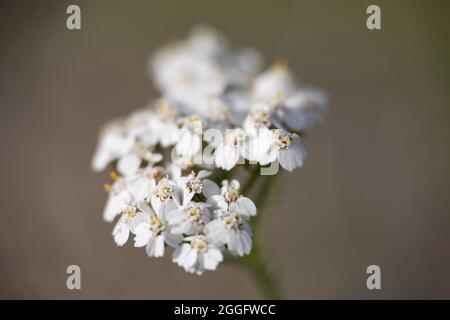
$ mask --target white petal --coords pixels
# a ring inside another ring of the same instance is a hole
[[[166,219],[168,213],[174,210],[178,209],[178,207],[176,203],[172,200],[166,200],[168,201],[164,201],[159,208],[158,212],[158,216],[163,219]]]
[[[115,241],[118,246],[123,246],[126,242],[128,239],[130,231],[127,225],[126,224],[119,221],[115,226],[113,230],[114,241]]]
[[[103,216],[104,220],[109,222],[111,221],[120,213],[126,208],[126,203],[129,198],[130,200],[130,198],[129,194],[125,191],[121,192],[123,193],[117,195],[112,193],[110,193],[106,204],[103,212]]]
[[[181,235],[182,234],[189,234],[191,233],[192,225],[189,220],[183,220],[183,221],[171,227],[171,231],[175,234]]]
[[[203,255],[203,264],[205,269],[210,270],[215,270],[217,267],[218,263],[222,261],[223,259],[223,255],[221,251],[219,249],[215,248],[210,248],[210,249],[206,251]]]
[[[229,181],[229,186],[234,188],[238,190],[240,189],[240,183],[237,179],[233,179],[233,181],[232,179],[230,183]]]
[[[240,157],[240,150],[237,148],[232,146],[226,145],[221,145],[216,149],[215,156],[215,163],[217,167],[222,168],[226,170],[230,170],[231,169],[235,166],[238,161]]]
[[[287,149],[281,150],[278,157],[280,164],[285,170],[289,171],[293,171],[294,169],[303,165],[303,163],[307,156],[306,152],[303,146],[300,141],[296,139]]]
[[[162,203],[162,201],[157,197],[153,194],[152,194],[150,199],[151,205],[151,207],[156,211],[154,212],[159,212],[160,207]]]
[[[260,164],[262,165],[266,165],[275,161],[279,155],[279,149],[275,147],[272,147],[269,151],[269,152],[264,154],[260,160]]]
[[[139,168],[141,163],[141,159],[135,154],[134,153],[130,153],[130,154],[124,156],[120,158],[117,164],[117,168],[118,172],[122,174],[124,176],[130,176],[134,174]]]
[[[236,255],[243,256],[243,245],[240,236],[240,232],[230,232],[230,235],[227,243],[228,249],[232,254]]]
[[[204,231],[206,235],[214,244],[219,245],[225,244],[228,240],[229,233],[225,225],[224,221],[220,220],[222,219],[218,219],[210,222],[205,226]]]
[[[254,122],[251,118],[250,116],[247,116],[244,121],[243,126],[243,127],[247,134],[253,137],[257,136],[257,129]]]
[[[146,158],[149,162],[154,163],[156,163],[162,160],[163,159],[163,155],[158,153],[150,153]]]
[[[178,139],[178,137],[176,133],[177,129],[178,129],[175,124],[169,124],[165,126],[164,131],[160,138],[160,140],[161,146],[165,148],[171,145],[175,144]]]
[[[246,232],[245,231],[241,231],[241,239],[243,243],[244,252],[245,254],[249,254],[251,252],[252,244],[252,239],[250,235]]]
[[[197,175],[197,176],[199,179],[203,179],[211,175],[211,172],[207,170],[200,170]]]
[[[181,180],[182,175],[182,171],[180,167],[172,163],[173,164],[168,165],[167,170],[169,172],[171,179],[177,182]]]
[[[191,248],[189,252],[186,255],[183,265],[185,269],[188,269],[193,267],[197,261],[198,254],[198,250]]]
[[[146,244],[146,252],[149,257],[153,257],[155,255],[156,239],[153,237],[151,237]]]
[[[139,209],[140,210],[148,215],[150,214],[154,214],[154,212],[150,206],[145,202],[143,201],[139,201],[141,202],[138,202],[137,206]]]
[[[164,239],[165,239],[164,235],[160,235],[155,239],[154,252],[154,256],[157,257],[164,257],[165,243]]]
[[[155,186],[154,180],[151,179],[146,176],[140,176],[135,179],[131,180],[128,184],[127,190],[128,190],[133,197],[134,197],[135,201],[146,201],[149,197]]]
[[[243,231],[240,231],[236,232],[232,232],[230,235],[227,245],[230,252],[237,255],[242,256],[246,254],[249,254],[251,250],[252,242],[251,238],[247,232]]]
[[[130,219],[129,224],[129,228],[132,233],[136,233],[135,232],[136,227],[143,223],[148,223],[149,221],[149,215],[145,213],[139,212],[135,214],[135,216]]]
[[[179,224],[183,221],[185,220],[186,216],[185,211],[182,209],[175,209],[177,210],[173,210],[167,214],[166,218],[169,224],[170,225],[174,225]]]
[[[189,244],[185,243],[183,244],[174,250],[176,251],[173,252],[172,261],[176,263],[180,266],[184,266],[184,262],[188,252],[190,251],[191,247]]]
[[[215,208],[225,210],[229,209],[228,208],[228,204],[223,196],[219,195],[214,195],[207,200],[207,203],[211,205]]]
[[[325,108],[324,107],[327,101],[326,95],[320,90],[308,89],[309,90],[302,89],[286,99],[286,107],[282,116],[282,118],[290,129],[299,132],[306,132],[311,130],[321,119]]]
[[[199,253],[198,256],[196,264],[192,267],[188,269],[186,269],[187,272],[194,273],[198,275],[202,275],[203,274],[205,270],[204,265],[204,259],[203,255]]]
[[[194,155],[200,150],[201,146],[201,139],[199,135],[193,134],[187,132],[185,133],[184,133],[180,140],[177,144],[176,147],[176,151],[179,155],[184,156],[192,156]]]
[[[181,235],[177,235],[171,232],[167,231],[164,233],[165,242],[170,246],[175,248],[176,247],[182,242],[182,237]]]
[[[178,186],[177,186],[173,189],[172,198],[178,206],[181,206],[183,204],[184,204],[186,197],[182,188]]]
[[[114,132],[109,132],[105,134],[100,138],[99,145],[95,153],[91,163],[92,168],[96,171],[101,171],[107,166],[109,162],[114,160],[123,155],[127,154],[133,146],[134,142],[134,138],[130,136],[124,136],[120,133],[115,130]]]
[[[233,205],[235,210],[236,210],[242,214],[248,216],[255,216],[257,211],[256,207],[252,200],[246,197],[242,196],[237,199],[237,200]],[[232,210],[231,207],[230,205],[230,210]]]
[[[94,171],[98,172],[104,170],[112,159],[111,158],[110,153],[103,149],[100,149],[95,152],[91,162],[91,167]]]
[[[135,233],[134,242],[135,240],[134,246],[137,247],[142,247],[146,245],[153,237],[152,238],[152,233],[150,232],[148,224],[140,224],[134,229]]]
[[[212,197],[214,195],[218,195],[220,194],[220,190],[217,184],[214,182],[208,179],[205,179],[202,181],[203,185],[203,194],[208,198]]]

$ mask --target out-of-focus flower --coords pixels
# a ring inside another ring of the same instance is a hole
[[[177,153],[182,156],[193,156],[200,151],[202,144],[202,121],[198,116],[194,115],[183,119],[183,123],[181,128],[179,132],[179,139],[175,147]]]
[[[226,170],[230,170],[236,165],[240,158],[244,156],[245,146],[245,140],[246,138],[244,129],[239,128],[234,129],[230,129],[226,131],[222,141],[216,146],[214,157],[215,157],[215,163],[217,167]]]
[[[105,126],[102,131],[100,137],[97,149],[93,157],[91,164],[93,171],[101,171],[105,169],[110,162],[115,160],[129,152],[134,145],[134,139],[125,129],[121,121],[115,121]]]

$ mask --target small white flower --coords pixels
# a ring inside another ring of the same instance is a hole
[[[253,83],[252,91],[252,95],[255,101],[265,101],[271,103],[275,101],[281,96],[288,96],[297,90],[297,85],[294,78],[288,68],[287,64],[283,60],[278,60],[274,65],[256,78]]]
[[[177,118],[177,109],[172,103],[162,100],[160,100],[157,105],[156,109],[155,116],[151,119],[149,124],[152,129],[151,135],[155,139],[160,143],[163,148],[174,145],[178,140],[177,131],[178,133]]]
[[[199,152],[201,148],[202,144],[202,121],[198,116],[194,115],[186,118],[183,120],[183,124],[179,132],[179,140],[175,147],[177,153],[182,156],[193,156]]]
[[[269,152],[271,151],[272,145],[274,145],[274,138],[272,130],[265,127],[259,127],[254,135],[250,136],[247,145],[247,149],[245,155],[248,160],[262,164],[266,164],[272,162],[266,158],[270,157],[269,156]]]
[[[321,120],[327,100],[325,94],[320,90],[299,88],[294,78],[285,63],[279,62],[273,67],[255,79],[254,85],[252,93],[255,101],[263,101],[270,106],[271,113],[278,118],[279,122],[286,125],[292,130],[299,132],[305,132],[309,131]]]
[[[124,126],[127,133],[131,136],[137,141],[139,141],[149,147],[152,147],[156,145],[158,141],[157,140],[152,133],[153,130],[150,124],[155,117],[155,113],[150,107],[144,107],[146,108],[139,109],[131,113],[124,122]]]
[[[237,163],[242,156],[244,156],[245,138],[246,138],[244,130],[240,128],[234,129],[229,129],[225,131],[225,135],[223,139],[216,147],[214,155],[215,159],[215,163],[217,167],[227,170],[231,170]]]
[[[232,204],[237,208],[239,208],[241,214],[249,218],[250,217],[256,215],[257,211],[256,207],[252,200],[246,197],[241,195],[239,191],[240,187],[240,183],[236,180],[228,181],[229,180],[224,180],[220,189],[220,193],[213,194],[209,196],[207,202],[211,204],[215,209],[219,209],[226,212]],[[212,190],[216,188],[219,190],[217,186],[215,187],[211,187]]]
[[[176,187],[176,183],[173,181],[167,178],[162,178],[156,185],[153,189],[153,190],[150,196],[150,202],[153,208],[157,211],[158,211],[162,203],[163,203],[171,199],[172,199],[173,194]]]
[[[201,194],[204,190],[203,182],[200,178],[210,175],[209,172],[202,170],[197,177],[193,172],[187,176],[178,178],[179,185],[173,189],[172,199],[168,201],[173,202],[173,210],[169,211],[166,216],[169,224],[172,228],[172,232],[176,234],[194,234],[200,232],[204,226],[211,218],[211,214],[208,209],[211,205],[201,202],[191,201],[194,195]]]
[[[206,178],[210,176],[211,172],[207,170],[200,170],[197,174],[193,171],[186,176],[182,176],[182,168],[176,165],[170,165],[169,169],[172,178],[182,191],[181,197],[187,201],[191,200],[195,195],[203,194],[207,197],[218,194],[220,193],[218,186],[212,181]]]
[[[188,234],[190,235],[201,232],[205,224],[209,222],[211,218],[211,214],[208,208],[211,205],[201,202],[190,201],[177,206],[178,208],[169,212],[167,215],[167,220],[174,234]]]
[[[105,221],[113,221],[116,216],[128,209],[133,199],[127,188],[128,182],[125,178],[119,178],[116,173],[113,172],[111,175],[115,181],[112,185],[110,184],[104,184],[104,188],[109,194],[103,213],[103,217]]]
[[[248,215],[241,213],[240,208],[235,202],[230,205],[229,211],[221,215],[216,219],[210,222],[205,226],[204,231],[206,235],[214,244],[218,246],[226,244],[229,251],[235,255],[242,256],[250,253],[252,246],[252,233],[250,225],[247,223]]]
[[[270,131],[265,137],[265,144],[261,141],[260,145],[268,146],[266,152],[259,156],[259,161],[261,165],[265,165],[277,160],[284,169],[288,171],[292,171],[296,168],[302,166],[307,156],[306,151],[303,146],[298,135],[282,132],[280,129],[270,130]],[[265,147],[260,149],[264,152]]]
[[[297,132],[307,132],[313,129],[321,120],[324,112],[327,99],[325,95],[321,90],[313,89],[300,89],[289,96],[284,98],[282,97],[279,105],[276,109],[276,115],[288,128]]]
[[[206,170],[200,170],[197,175],[194,171],[190,171],[192,172],[186,176],[182,177],[181,179],[183,183],[183,188],[190,194],[201,194],[203,191],[203,179],[210,176],[211,174],[212,173]]]
[[[126,178],[127,181],[126,188],[132,197],[136,202],[145,202],[149,203],[152,199],[156,197],[155,192],[159,182],[164,179],[167,175],[167,171],[164,167],[158,166],[153,167],[149,166],[138,170],[135,175]],[[157,199],[153,199],[156,203],[158,203]],[[162,189],[162,184],[158,186]]]
[[[251,137],[256,137],[260,130],[269,128],[271,126],[270,109],[269,105],[261,104],[256,104],[252,110],[244,120],[243,127],[247,134]]]
[[[146,247],[147,254],[151,257],[160,257],[164,256],[165,244],[174,247],[178,246],[182,239],[181,237],[172,233],[167,223],[166,218],[167,211],[172,209],[167,201],[165,204],[161,205],[158,211],[154,212],[149,206],[144,203],[140,203],[139,207],[145,215],[145,219],[135,227],[134,232],[135,233],[134,244],[135,247]]]
[[[135,203],[132,203],[121,215],[113,230],[112,234],[114,238],[114,240],[118,246],[122,246],[125,244],[129,237],[130,232],[134,233],[136,226],[145,221],[146,215],[143,213],[138,211]]]
[[[231,110],[229,105],[220,97],[215,96],[203,100],[200,102],[206,104],[202,107],[204,110],[204,117],[207,122],[209,127],[221,129],[227,128],[231,124],[229,122],[232,110]]]
[[[223,261],[223,255],[220,249],[213,245],[205,235],[199,234],[201,235],[196,235],[185,238],[188,243],[184,243],[174,251],[172,260],[188,272],[200,275],[206,270],[216,270],[219,263]]]
[[[118,172],[124,176],[129,176],[133,175],[137,172],[141,165],[143,161],[146,161],[148,165],[152,165],[162,160],[162,155],[158,153],[153,153],[150,148],[139,142],[134,144],[133,148],[131,149],[129,153],[121,157],[120,158],[117,163],[117,168]]]
[[[105,127],[102,131],[96,151],[92,159],[91,166],[94,171],[100,171],[106,168],[107,165],[112,161],[128,153],[134,145],[134,138],[126,132],[122,121],[116,121],[105,126]]]

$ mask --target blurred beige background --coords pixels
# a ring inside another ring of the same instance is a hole
[[[110,235],[113,226],[102,221],[101,214],[107,196],[101,187],[107,176],[90,172],[90,159],[95,147],[98,129],[105,121],[143,106],[156,93],[146,72],[147,59],[153,50],[169,40],[185,36],[188,29],[199,22],[209,23],[223,32],[235,46],[248,45],[260,49],[269,64],[278,56],[284,57],[301,80],[328,90],[331,102],[325,124],[305,141],[311,157],[304,168],[284,177],[280,199],[264,219],[265,245],[271,268],[277,272],[285,298],[450,298],[450,266],[449,51],[449,1],[443,1],[163,1],[5,1],[0,3],[0,178],[0,298],[137,298],[141,299],[186,298],[260,298],[257,288],[244,270],[228,265],[200,277],[187,274],[166,257],[162,259],[148,259],[143,251],[128,246],[117,249]],[[368,31],[365,25],[365,10],[369,4],[380,4],[382,11],[382,31]],[[66,6],[73,3],[79,4],[82,11],[82,31],[68,31],[65,26]],[[382,267],[382,291],[367,291],[365,269],[371,263]],[[66,267],[70,264],[80,265],[82,272],[82,291],[66,290]]]

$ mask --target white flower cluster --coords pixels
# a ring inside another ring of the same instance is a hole
[[[172,260],[189,272],[201,274],[206,270],[214,270],[223,259],[223,250],[233,255],[242,256],[250,253],[252,245],[252,232],[248,220],[258,212],[252,200],[240,194],[240,183],[236,180],[220,180],[221,172],[232,170],[238,164],[247,162],[260,166],[277,162],[289,172],[302,165],[307,155],[299,138],[320,120],[326,101],[321,91],[299,87],[285,64],[280,61],[266,71],[261,72],[262,59],[258,53],[250,49],[231,51],[223,37],[215,31],[205,27],[193,29],[188,39],[163,48],[152,59],[151,68],[154,79],[162,94],[151,106],[133,113],[128,117],[109,123],[103,128],[97,149],[92,160],[92,168],[99,172],[112,163],[115,169],[111,174],[113,184],[104,184],[109,196],[104,212],[105,220],[112,221],[119,216],[113,231],[114,240],[120,247],[126,243],[131,233],[134,237],[134,247],[144,247],[150,257],[163,257],[167,246],[174,248]]]

